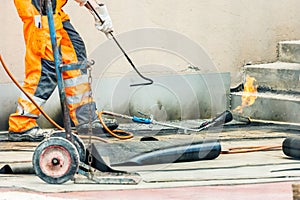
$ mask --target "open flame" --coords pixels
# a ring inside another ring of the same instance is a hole
[[[244,90],[243,94],[241,98],[243,103],[232,111],[242,113],[244,107],[250,106],[255,103],[256,98],[257,98],[256,94],[257,92],[257,88],[258,86],[255,78],[251,77],[247,75],[246,79],[246,83],[244,85]]]

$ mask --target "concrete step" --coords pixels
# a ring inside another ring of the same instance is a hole
[[[300,77],[300,64],[294,63],[279,62],[275,62],[273,63],[262,64],[252,65],[246,65],[244,68],[245,71],[245,75],[248,75],[255,78],[260,89],[261,88],[265,88],[269,90],[282,91],[296,92],[300,92],[299,75]]]
[[[244,108],[240,115],[245,117],[249,117],[252,119],[272,121],[276,121],[292,123],[300,123],[300,96],[298,95],[277,94],[269,92],[263,93],[257,93],[252,95],[256,97],[255,103],[252,105]],[[236,92],[231,94],[231,109],[233,110],[242,104],[241,97],[246,93],[242,92]]]
[[[290,41],[283,41],[279,42],[278,49],[278,53],[279,61],[286,62],[296,63],[300,63],[300,40],[294,40]]]

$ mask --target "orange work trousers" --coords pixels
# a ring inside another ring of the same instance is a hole
[[[25,65],[25,78],[23,88],[40,106],[44,105],[53,92],[57,85],[57,81],[53,54],[47,18],[44,5],[39,5],[44,0],[14,0],[18,13],[23,23],[24,37],[26,46]],[[76,126],[87,123],[90,117],[94,120],[97,118],[97,114],[95,102],[89,99],[90,87],[86,70],[71,70],[62,73],[71,120]],[[54,15],[54,20],[57,39],[63,64],[68,64],[75,63],[86,60],[86,51],[84,43],[82,39],[71,24],[68,15],[61,9],[68,0],[52,0]],[[24,132],[38,126],[36,120],[39,116],[40,112],[32,102],[23,94],[18,98],[17,111],[9,116],[9,132]],[[92,116],[89,116],[91,112]]]

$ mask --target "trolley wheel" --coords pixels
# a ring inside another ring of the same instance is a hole
[[[79,156],[79,160],[82,162],[84,162],[86,158],[86,149],[84,143],[80,138],[78,135],[72,133],[73,144],[74,144],[78,152]],[[56,131],[58,132],[54,132],[51,136],[52,137],[61,137],[66,139],[66,133],[63,131]]]
[[[59,137],[51,137],[43,141],[37,146],[33,155],[33,167],[37,176],[47,183],[52,184],[60,184],[64,183],[73,178],[78,169],[79,165],[79,157],[78,152],[75,146],[71,142],[66,139]]]

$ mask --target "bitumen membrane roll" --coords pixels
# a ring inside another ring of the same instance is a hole
[[[31,162],[25,163],[12,163],[6,164],[2,166],[0,166],[0,174],[33,174],[35,173]]]
[[[282,148],[284,154],[288,156],[296,159],[300,159],[300,137],[288,137],[283,141]]]
[[[220,155],[221,151],[221,146],[219,141],[210,141],[202,140],[200,141],[186,142],[178,140],[172,140],[170,141],[146,141],[119,143],[93,143],[92,146],[93,163],[94,167],[102,171],[110,171],[112,165],[114,169],[114,167],[119,166],[135,166],[148,165],[170,163],[183,162],[187,162],[205,160],[211,160],[216,158]]]

